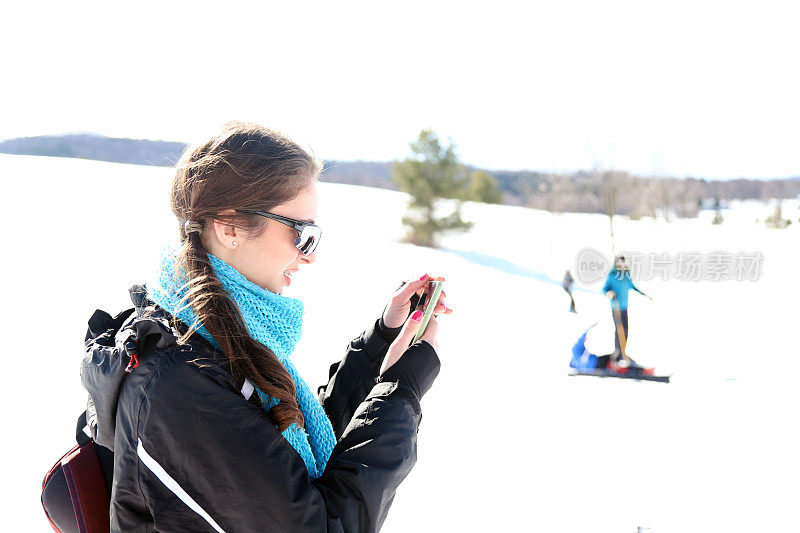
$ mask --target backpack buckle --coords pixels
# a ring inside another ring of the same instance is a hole
[[[125,344],[125,352],[129,355],[130,359],[128,364],[124,371],[127,373],[129,373],[139,365],[139,363],[136,351],[136,343],[133,341],[127,341]]]

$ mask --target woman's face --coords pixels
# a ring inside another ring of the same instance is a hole
[[[281,222],[265,218],[266,227],[263,233],[255,238],[245,238],[240,229],[218,223],[214,224],[216,237],[209,248],[217,247],[217,254],[212,248],[209,251],[233,267],[249,280],[262,288],[281,295],[283,289],[293,282],[292,276],[301,266],[315,262],[315,252],[305,256],[294,244],[297,237],[297,231]],[[317,216],[317,191],[316,182],[312,182],[292,200],[274,207],[270,212],[274,214],[302,221],[313,222]],[[238,243],[235,247],[231,244],[234,240]]]

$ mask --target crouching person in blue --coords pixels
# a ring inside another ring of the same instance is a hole
[[[381,316],[347,346],[344,358],[331,366],[328,383],[313,393],[290,359],[301,332],[304,303],[282,295],[284,288],[299,281],[297,273],[313,264],[322,231],[316,224],[319,163],[289,139],[258,125],[230,122],[219,135],[183,153],[171,189],[171,208],[178,220],[180,243],[167,247],[149,279],[129,289],[134,307],[114,317],[98,310],[90,320],[81,375],[90,396],[88,417],[95,442],[114,451],[114,461],[110,516],[112,531],[377,531],[384,522],[397,489],[415,463],[422,398],[439,373],[436,318],[432,318],[420,342],[410,344],[420,325],[420,313],[411,310],[431,276],[414,277],[393,293]],[[344,312],[352,303],[347,279],[339,287],[330,287],[330,297],[341,299]],[[450,314],[442,295],[434,313]]]

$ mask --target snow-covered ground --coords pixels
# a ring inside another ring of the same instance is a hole
[[[764,257],[759,281],[696,282],[651,280],[638,283],[655,301],[631,294],[629,352],[639,360],[674,374],[672,384],[567,377],[570,346],[583,330],[596,321],[591,345],[601,352],[613,345],[610,309],[597,284],[576,291],[578,315],[568,314],[568,298],[557,283],[584,247],[610,253],[607,217],[584,214],[555,214],[514,207],[466,203],[464,217],[477,223],[470,233],[444,238],[441,251],[400,243],[406,196],[397,192],[321,182],[319,222],[325,230],[317,262],[296,275],[288,294],[302,299],[307,305],[304,335],[293,358],[311,385],[324,383],[330,362],[342,356],[346,343],[373,321],[400,281],[427,272],[446,276],[447,301],[456,313],[440,320],[441,375],[424,401],[417,465],[399,490],[383,531],[463,531],[636,532],[639,526],[649,533],[798,531],[800,522],[794,507],[798,491],[800,438],[795,428],[798,374],[797,329],[798,202],[784,201],[783,211],[794,223],[786,230],[768,230],[762,222],[774,207],[758,203],[738,203],[724,213],[725,223],[714,227],[709,211],[694,220],[615,219],[616,248],[644,252],[761,252]],[[96,307],[114,313],[131,306],[126,289],[148,276],[163,243],[177,234],[177,224],[168,208],[168,187],[173,170],[69,159],[0,155],[5,246],[3,254],[2,362],[6,377],[0,395],[5,422],[4,530],[49,531],[38,500],[44,473],[73,442],[74,422],[86,402],[78,374],[87,320]]]

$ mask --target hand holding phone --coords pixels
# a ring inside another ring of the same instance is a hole
[[[392,301],[396,306],[388,311],[401,311],[404,317],[403,328],[389,347],[381,366],[380,373],[382,374],[390,368],[408,352],[411,346],[420,347],[413,344],[424,338],[433,347],[434,351],[438,351],[436,340],[437,322],[434,312],[438,309],[439,314],[450,314],[454,311],[445,305],[444,299],[446,295],[443,289],[443,282],[444,278],[434,279],[426,275],[418,281],[414,281],[407,283],[397,291]],[[388,321],[384,318],[384,322],[391,324],[396,324],[396,320]],[[419,297],[412,295],[414,291],[421,291]],[[402,310],[402,303],[409,306]],[[415,321],[417,313],[420,321]]]

